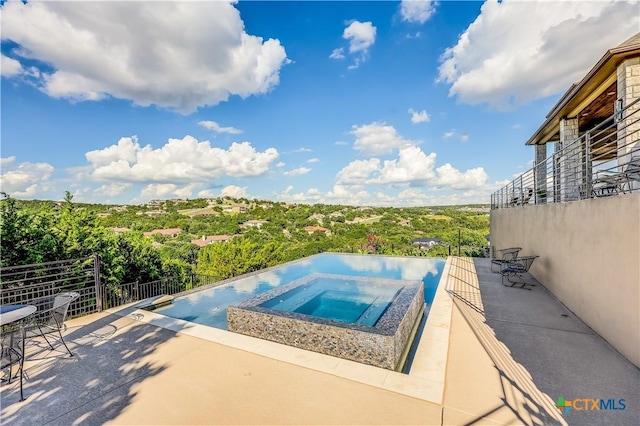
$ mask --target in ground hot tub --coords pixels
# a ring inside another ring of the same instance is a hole
[[[424,300],[424,290],[422,281],[386,279],[316,273],[304,277],[227,308],[227,328],[231,331],[321,353],[393,370],[401,368],[415,326],[423,314]]]

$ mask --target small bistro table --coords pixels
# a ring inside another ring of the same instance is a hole
[[[4,328],[6,326],[11,329],[1,334],[1,348],[2,368],[9,368],[7,383],[11,383],[12,375],[12,366],[19,363],[18,373],[20,376],[20,401],[24,401],[23,388],[23,372],[25,340],[26,337],[24,320],[36,312],[37,307],[33,305],[0,305],[0,327]],[[21,333],[21,340],[18,349],[14,343],[15,333]],[[16,327],[8,327],[14,325]]]

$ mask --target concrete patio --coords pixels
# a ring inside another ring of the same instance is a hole
[[[499,275],[490,272],[489,259],[453,258],[446,285],[453,298],[448,356],[442,405],[338,376],[229,346],[184,332],[179,332],[145,323],[133,308],[101,313],[69,321],[65,339],[76,356],[70,358],[63,348],[51,351],[39,342],[28,347],[25,386],[26,401],[20,402],[17,382],[2,386],[0,423],[17,425],[142,424],[441,424],[640,424],[640,371],[579,320],[538,283],[530,291],[502,286]],[[625,410],[570,411],[563,416],[555,407],[557,397],[626,400]]]

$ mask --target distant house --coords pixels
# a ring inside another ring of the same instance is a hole
[[[242,227],[252,227],[261,228],[262,225],[266,223],[268,223],[268,221],[260,220],[249,220],[240,225]]]
[[[111,207],[107,210],[113,211],[117,211],[119,212],[127,210],[128,206],[124,205],[122,206],[117,206]]]
[[[234,204],[232,205],[224,205],[222,206],[223,212],[230,213],[243,213],[247,212],[248,206],[244,204]]]
[[[160,207],[163,205],[164,201],[163,200],[159,200],[155,199],[157,200],[151,200],[145,205],[149,208],[155,208]]]
[[[156,234],[164,235],[169,236],[174,238],[178,236],[182,231],[180,228],[170,228],[168,229],[155,229],[151,231],[147,232],[144,232],[143,235],[148,236],[152,236]]]
[[[398,222],[399,225],[407,227],[412,227],[412,223],[410,219],[409,221],[408,219],[406,220],[402,220]]]
[[[230,241],[231,237],[227,235],[214,235],[212,236],[203,236],[202,238],[190,240],[192,241],[190,242],[201,247],[203,247],[210,244]]]
[[[308,217],[308,220],[315,220],[321,223],[322,223],[325,217],[325,215],[320,213],[316,213]]]
[[[335,211],[329,214],[330,219],[331,218],[345,217],[344,216],[344,214],[342,212],[338,211]]]
[[[154,216],[160,215],[165,213],[165,211],[163,210],[149,210],[151,211],[142,212],[138,212],[135,214],[140,215],[145,214],[145,215],[153,217]]]
[[[130,230],[129,228],[123,227],[115,227],[112,229],[115,234],[120,234],[125,232],[129,232]]]
[[[433,247],[433,246],[441,243],[443,241],[439,238],[417,238],[412,241],[412,245],[416,245],[421,249],[429,249]]]
[[[103,218],[111,216],[111,214],[109,213],[98,213],[97,217]]]
[[[324,234],[328,236],[331,235],[331,231],[328,229],[323,227],[317,226],[307,226],[303,229],[310,235],[316,232],[321,232],[326,233]]]

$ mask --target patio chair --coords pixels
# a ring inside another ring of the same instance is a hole
[[[504,266],[516,259],[517,259],[518,253],[523,249],[520,247],[512,247],[509,248],[498,250],[501,254],[501,258],[495,258],[491,260],[491,272],[500,272]],[[498,270],[493,269],[495,264],[499,267]]]
[[[16,325],[12,327],[4,327],[0,335],[0,368],[4,373],[2,380],[10,384],[12,380],[19,375],[20,385],[20,401],[24,401],[23,384],[24,350],[24,337],[22,325]],[[17,365],[19,367],[14,375],[13,371],[13,367]]]
[[[500,272],[502,276],[502,284],[505,285],[505,276],[511,288],[516,284],[521,284],[519,288],[531,289],[524,287],[527,285],[534,285],[523,280],[522,275],[528,272],[534,261],[538,256],[524,256],[513,260],[510,262],[504,265]],[[512,281],[510,277],[517,276],[521,281]]]
[[[27,337],[35,337],[39,336],[43,337],[49,346],[53,349],[54,347],[46,336],[48,334],[57,332],[62,343],[71,357],[73,354],[69,349],[62,336],[62,331],[67,327],[64,325],[70,304],[81,295],[76,292],[66,292],[58,294],[54,297],[51,304],[51,299],[49,299],[49,305],[40,305],[38,311],[34,314],[34,318],[27,328]]]
[[[529,187],[525,187],[527,188],[524,188],[524,192],[519,192],[519,191],[515,193],[510,202],[510,205],[514,206],[528,204],[533,195],[533,188]]]

